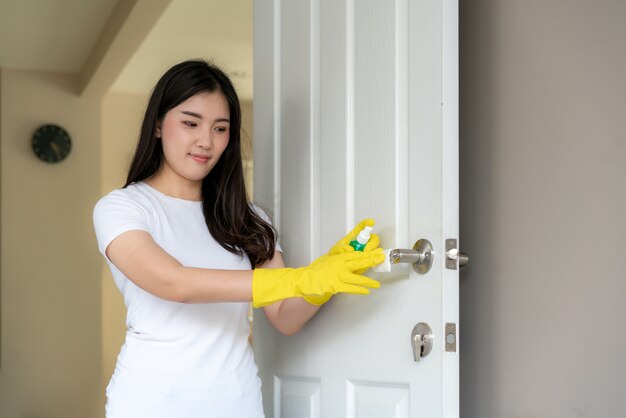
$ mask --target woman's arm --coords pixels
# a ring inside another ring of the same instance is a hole
[[[301,298],[289,298],[277,302],[263,308],[265,314],[271,324],[280,332],[285,335],[293,335],[300,331],[305,324],[319,311],[320,306],[310,304]],[[285,267],[284,261],[280,252],[276,251],[274,257],[269,261],[263,264],[260,268],[281,268]]]
[[[184,303],[196,303],[252,301],[252,270],[221,270],[185,267],[155,243],[150,234],[144,231],[134,230],[123,233],[112,241],[106,249],[107,256],[119,270],[138,286],[148,292],[162,299]],[[294,297],[276,302],[264,308],[264,312],[272,325],[280,332],[286,335],[294,335],[316,314],[320,307],[310,304],[301,298]],[[265,269],[285,267],[281,252],[276,252],[272,260],[259,267]]]
[[[106,255],[121,272],[139,287],[152,294],[166,300],[187,303],[251,301],[252,297],[252,270],[219,270],[185,267],[154,242],[150,234],[144,231],[133,230],[124,233],[114,239],[106,249]]]

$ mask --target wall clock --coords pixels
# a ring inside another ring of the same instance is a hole
[[[41,160],[50,163],[60,162],[68,156],[72,147],[71,139],[67,131],[58,125],[51,124],[47,124],[38,128],[33,135],[32,140],[32,147],[34,154]]]

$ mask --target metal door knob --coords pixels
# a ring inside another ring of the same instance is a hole
[[[433,262],[433,248],[431,243],[425,239],[420,239],[415,244],[412,249],[392,249],[390,252],[390,260],[391,264],[405,263],[409,263],[413,265],[414,270],[420,274],[426,274],[430,269]]]

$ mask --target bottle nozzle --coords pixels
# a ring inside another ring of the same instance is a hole
[[[361,244],[367,244],[370,238],[373,227],[371,226],[365,226],[361,232],[359,234],[356,240]]]

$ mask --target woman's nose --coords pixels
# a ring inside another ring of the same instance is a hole
[[[202,132],[197,140],[197,145],[201,148],[205,149],[209,149],[212,147],[213,143],[213,136],[211,131],[207,132]]]

